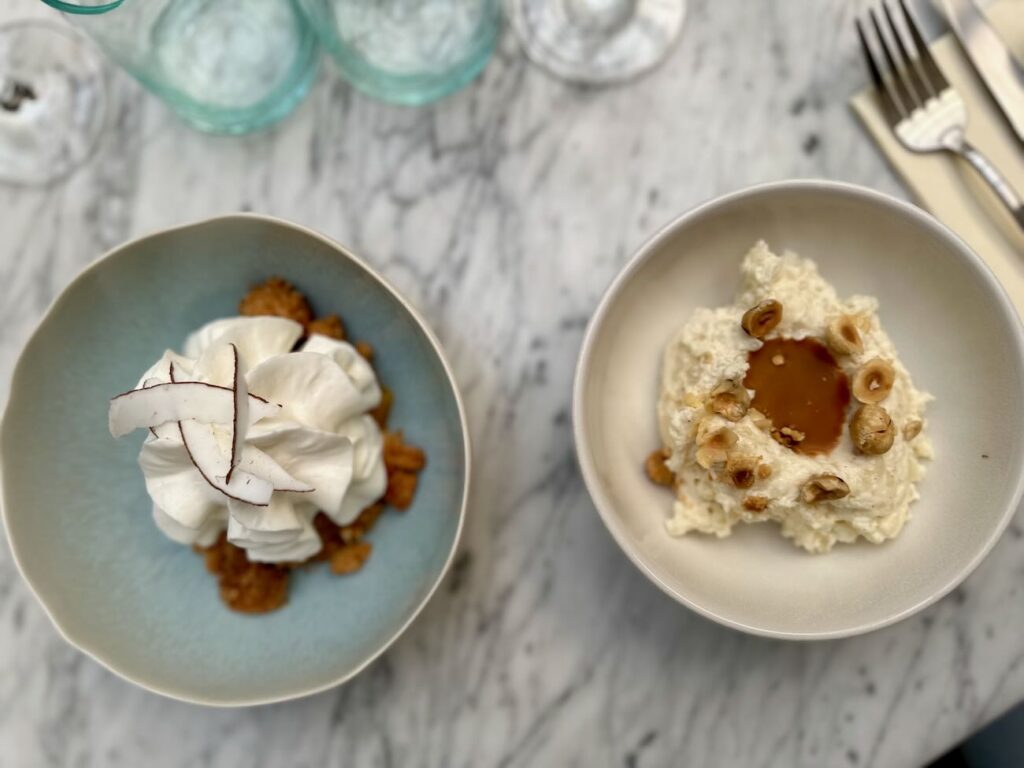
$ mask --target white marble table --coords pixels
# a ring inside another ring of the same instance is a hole
[[[96,157],[67,182],[48,190],[0,190],[0,398],[17,352],[47,304],[81,267],[111,246],[152,229],[239,209],[273,213],[322,230],[364,254],[424,310],[449,352],[469,409],[477,471],[466,533],[455,568],[422,616],[387,654],[350,685],[306,700],[252,710],[207,710],[162,699],[134,688],[64,645],[16,573],[5,548],[0,555],[0,764],[7,766],[479,766],[616,765],[913,766],[932,758],[1024,697],[1024,518],[1019,516],[992,554],[962,588],[923,614],[872,635],[836,642],[793,644],[749,637],[717,626],[680,607],[647,582],[617,549],[592,509],[575,468],[569,425],[570,379],[584,324],[608,281],[651,230],[702,199],[758,181],[797,176],[833,177],[904,195],[848,112],[845,98],[865,80],[852,33],[853,5],[845,0],[748,3],[694,0],[682,42],[664,67],[640,82],[610,91],[570,87],[529,66],[508,34],[481,81],[438,106],[413,111],[384,106],[353,92],[327,68],[311,97],[288,122],[267,133],[242,139],[213,138],[190,131],[124,77],[114,77],[117,115]],[[4,0],[0,20],[39,11],[32,0]]]

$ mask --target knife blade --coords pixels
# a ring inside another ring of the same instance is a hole
[[[941,0],[949,23],[992,96],[997,103],[1020,140],[1024,143],[1024,70],[972,0]]]

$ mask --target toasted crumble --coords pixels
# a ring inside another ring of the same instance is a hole
[[[341,341],[347,340],[343,324],[340,318],[336,313],[311,320],[306,326],[307,334],[318,334]]]
[[[384,498],[387,504],[399,510],[404,510],[411,506],[418,484],[418,477],[416,473],[402,470],[389,471],[387,488]]]
[[[394,399],[394,395],[392,390],[385,386],[381,386],[381,398],[380,402],[374,409],[370,411],[370,415],[377,423],[382,430],[386,429]]]
[[[282,277],[271,277],[263,283],[256,285],[244,296],[239,305],[239,313],[244,316],[275,316],[289,318],[307,327],[313,320],[313,313],[307,298]]]

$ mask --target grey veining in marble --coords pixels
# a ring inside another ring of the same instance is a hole
[[[855,4],[844,0],[747,3],[693,0],[682,40],[665,65],[644,80],[613,90],[582,89],[557,82],[525,62],[510,34],[480,81],[441,104],[417,110],[381,106],[350,90],[326,67],[311,97],[288,122],[264,134],[231,140],[195,134],[123,76],[112,77],[116,108],[108,135],[92,161],[66,182],[47,190],[0,190],[0,398],[17,352],[50,300],[83,265],[107,249],[143,232],[227,211],[255,210],[294,219],[347,243],[381,269],[427,315],[447,349],[466,399],[474,439],[476,475],[466,534],[453,572],[418,621],[387,654],[353,683],[310,699],[253,710],[203,710],[138,691],[65,645],[20,580],[5,549],[0,554],[0,766],[503,766],[914,766],[935,755],[1024,696],[1024,545],[1020,515],[984,564],[953,595],[919,616],[866,637],[796,645],[744,636],[683,610],[646,581],[617,549],[592,509],[575,467],[569,425],[570,379],[585,323],[607,283],[645,237],[675,214],[706,198],[758,181],[797,176],[834,177],[905,195],[846,109],[846,97],[865,81],[851,29]],[[38,11],[31,0],[5,1],[0,19]]]

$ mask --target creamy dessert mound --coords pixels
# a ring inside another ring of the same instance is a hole
[[[145,429],[139,460],[157,528],[171,540],[202,552],[208,570],[217,576],[221,598],[232,611],[266,613],[286,604],[290,573],[299,566],[326,560],[338,575],[358,572],[371,556],[372,544],[366,537],[386,507],[403,510],[411,506],[427,456],[420,448],[406,443],[401,431],[386,431],[393,395],[379,383],[373,364],[374,350],[365,342],[349,343],[338,315],[315,317],[307,298],[284,279],[272,278],[252,288],[241,300],[238,315],[205,324],[186,339],[181,354],[169,350],[143,374],[136,387],[110,400],[109,427],[114,438]]]
[[[777,522],[783,535],[808,552],[829,552],[837,542],[851,543],[861,538],[877,545],[901,533],[925,470],[921,461],[932,457],[923,410],[931,397],[915,388],[891,341],[879,324],[877,299],[862,295],[840,300],[812,261],[788,252],[780,257],[759,241],[742,261],[740,288],[731,306],[698,309],[667,347],[664,356],[658,414],[663,448],[647,457],[646,472],[653,482],[673,488],[676,498],[665,528],[674,537],[696,532],[726,537],[737,523]]]

